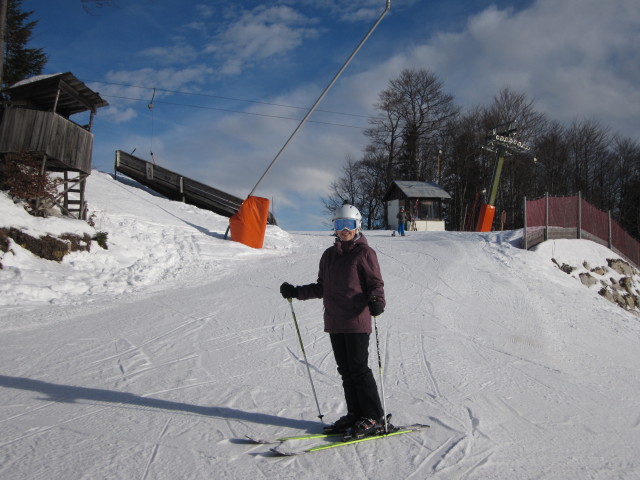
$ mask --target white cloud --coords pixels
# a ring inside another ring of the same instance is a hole
[[[460,32],[441,32],[428,42],[398,54],[372,69],[378,73],[368,73],[372,77],[381,76],[388,79],[395,77],[402,68],[427,68],[434,71],[461,105],[489,104],[502,87],[508,86],[533,98],[538,108],[555,120],[569,121],[575,118],[597,118],[621,134],[638,138],[639,123],[628,125],[627,118],[640,118],[640,91],[637,87],[640,76],[640,54],[636,46],[640,43],[640,4],[635,0],[617,0],[611,3],[592,0],[538,0],[530,8],[517,12],[490,7],[469,19],[466,29]]]
[[[179,42],[179,44],[167,47],[154,47],[146,49],[141,52],[141,55],[151,57],[155,60],[163,64],[182,64],[197,60],[197,52],[192,46]]]
[[[150,97],[151,85],[157,89],[174,90],[187,90],[191,89],[193,85],[199,85],[206,81],[207,77],[213,74],[213,69],[204,65],[194,65],[184,68],[168,68],[158,69],[149,67],[136,70],[122,71],[109,71],[105,76],[106,80],[113,83],[106,88],[102,88],[102,92],[113,94],[119,94],[124,96],[131,95],[136,97],[140,97],[140,88],[133,86],[143,86],[143,88]],[[162,91],[157,91],[156,97],[163,95]]]
[[[293,5],[299,8],[303,6],[315,8],[321,10],[325,10],[340,21],[351,23],[362,22],[367,22],[378,18],[386,7],[386,0],[283,0],[283,2]],[[392,0],[390,12],[393,12],[409,9],[417,3],[425,0]]]
[[[213,53],[223,61],[222,74],[239,74],[246,65],[289,52],[299,46],[305,38],[316,36],[318,31],[307,26],[313,22],[290,7],[280,5],[271,7],[258,7],[250,11],[243,12],[241,16],[225,28],[205,49],[205,53]]]
[[[209,5],[204,4],[200,4],[196,6],[196,9],[200,17],[204,18],[208,18],[214,15],[214,9]]]
[[[636,138],[640,129],[640,91],[637,86],[640,79],[640,52],[635,45],[640,45],[640,4],[635,0],[618,0],[614,2],[601,2],[593,0],[539,0],[526,9],[518,12],[490,7],[470,18],[462,31],[438,33],[426,42],[414,46],[344,81],[361,104],[374,97],[404,68],[428,68],[443,81],[445,90],[453,94],[458,104],[469,107],[480,104],[488,105],[501,88],[508,86],[533,98],[538,108],[555,120],[567,122],[575,118],[597,118],[616,132]]]
[[[111,106],[110,106],[105,109],[99,111],[99,114],[106,120],[116,123],[122,123],[130,121],[138,116],[137,112],[131,108],[125,108],[123,109]]]

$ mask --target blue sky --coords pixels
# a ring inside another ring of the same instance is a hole
[[[79,0],[23,0],[23,10],[34,10],[33,18],[39,20],[31,45],[44,48],[50,59],[44,73],[71,72],[105,97],[111,106],[99,110],[94,126],[94,169],[113,171],[114,151],[120,149],[150,160],[152,151],[156,163],[243,198],[248,194],[304,115],[386,6],[386,0],[217,0],[213,1],[165,0],[114,0],[112,6],[84,11]],[[285,230],[320,230],[329,223],[321,202],[349,156],[358,159],[367,141],[363,134],[379,93],[405,68],[427,68],[436,74],[461,107],[489,104],[502,87],[509,87],[533,99],[537,108],[555,120],[596,119],[616,133],[639,140],[640,122],[640,3],[636,0],[535,0],[459,1],[391,0],[391,10],[254,194],[272,199],[277,220]]]

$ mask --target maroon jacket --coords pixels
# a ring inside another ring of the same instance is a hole
[[[376,254],[362,234],[359,237],[350,242],[343,242],[337,239],[333,246],[327,249],[320,259],[318,279],[316,283],[298,287],[298,299],[303,300],[315,298],[323,298],[325,333],[372,333],[371,315],[367,305],[372,295],[385,305],[384,286]]]

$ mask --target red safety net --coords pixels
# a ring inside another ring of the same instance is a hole
[[[531,201],[527,200],[526,205],[526,227],[544,226],[546,224],[545,217],[545,198],[540,198],[540,199]]]
[[[609,215],[606,213],[594,207],[583,199],[581,200],[581,213],[582,219],[581,226],[582,230],[590,233],[601,239],[609,241]]]
[[[577,197],[555,197],[552,202],[550,201],[548,225],[553,226],[569,228],[574,228],[578,226],[578,220]]]
[[[635,265],[640,267],[640,243],[625,231],[616,223],[612,222],[611,230],[612,236],[612,245],[624,255],[636,264]]]
[[[545,229],[545,238],[540,235],[540,227],[553,227],[576,228],[576,237],[578,233],[578,225],[582,232],[586,232],[598,238],[631,261],[640,267],[640,243],[620,227],[614,220],[610,219],[609,214],[598,209],[579,196],[571,197],[545,197],[535,200],[526,200],[526,212],[525,225],[527,229],[527,243],[529,247],[549,236]],[[580,209],[578,209],[578,201],[580,201]],[[566,231],[562,234],[566,235]]]

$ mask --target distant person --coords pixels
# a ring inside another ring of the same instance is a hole
[[[296,287],[286,282],[279,288],[283,297],[304,300],[322,297],[324,306],[324,330],[329,334],[338,372],[341,376],[348,413],[324,430],[328,433],[338,433],[352,436],[356,438],[382,433],[385,427],[384,413],[374,376],[368,364],[369,341],[372,330],[372,316],[378,316],[383,313],[385,305],[384,286],[376,254],[361,232],[361,214],[353,205],[343,205],[333,213],[333,227],[337,237],[335,243],[324,252],[320,260],[318,278],[316,283]]]
[[[400,210],[397,215],[398,223],[398,232],[401,236],[405,236],[405,223],[407,219],[407,215],[403,206],[402,208],[401,206]]]

